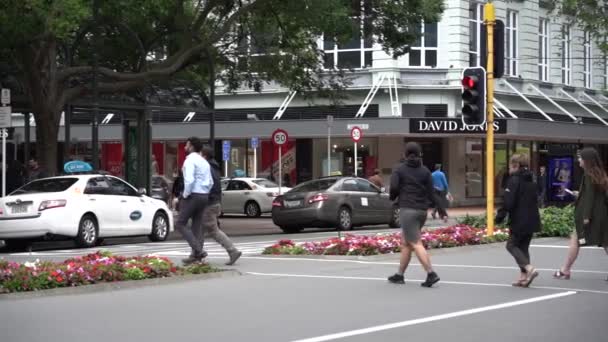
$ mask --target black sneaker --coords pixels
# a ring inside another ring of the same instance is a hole
[[[207,257],[208,253],[204,251],[201,254],[197,255],[195,254],[191,254],[188,258],[184,259],[182,259],[182,262],[185,266],[190,265],[195,263],[199,263],[203,261],[203,259]]]
[[[422,287],[426,287],[429,288],[433,286],[435,284],[441,280],[435,272],[430,272],[432,273],[428,273],[426,280],[422,283],[421,284]]]
[[[388,281],[395,284],[405,284],[404,277],[404,276],[399,274],[395,274],[389,277],[388,276]]]

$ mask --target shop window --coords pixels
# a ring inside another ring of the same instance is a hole
[[[478,197],[483,197],[483,143],[481,139],[467,139],[466,142],[465,167],[465,190],[467,198]]]
[[[314,139],[313,144],[313,162],[314,178],[322,177],[332,175],[337,175],[350,176],[354,175],[354,144],[350,138],[332,138],[330,147],[331,157],[329,168],[328,167],[327,144],[327,139]],[[357,156],[358,160],[357,167],[358,168],[357,175],[360,177],[367,177],[371,176],[378,163],[377,138],[364,138],[358,144]]]

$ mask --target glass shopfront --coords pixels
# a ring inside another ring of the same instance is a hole
[[[355,143],[349,138],[335,138],[331,140],[331,161],[328,161],[327,150],[327,139],[315,139],[313,142],[313,178],[325,177],[331,175],[354,175],[355,161],[354,156]],[[378,142],[377,138],[364,138],[357,144],[357,175],[361,177],[369,177],[378,166]],[[330,164],[328,171],[328,162]]]

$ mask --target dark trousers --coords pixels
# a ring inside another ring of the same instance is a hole
[[[529,247],[533,236],[533,234],[521,234],[515,233],[511,231],[509,239],[507,243],[506,248],[511,255],[512,255],[520,268],[522,273],[527,273],[525,266],[529,265],[530,263]]]
[[[208,195],[204,194],[191,194],[187,199],[180,199],[180,207],[179,216],[176,224],[176,228],[182,235],[192,249],[194,255],[201,255],[203,251],[200,243],[196,237],[202,235],[202,219],[204,210],[208,203]],[[192,219],[191,228],[187,230],[187,222]]]
[[[448,208],[448,202],[446,197],[448,192],[445,190],[440,190],[434,189],[434,191],[439,199],[440,197],[441,203],[440,203],[443,207],[444,208]],[[437,204],[432,211],[432,215],[434,218],[438,211]]]

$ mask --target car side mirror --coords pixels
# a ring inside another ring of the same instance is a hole
[[[141,197],[142,196],[146,195],[147,192],[145,188],[140,188],[138,189],[138,193]]]

